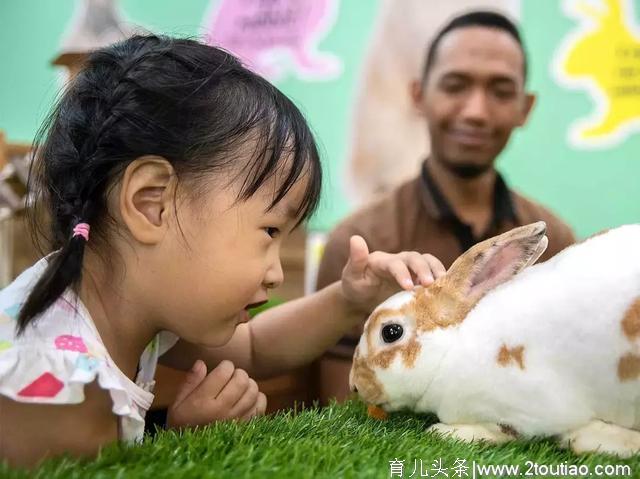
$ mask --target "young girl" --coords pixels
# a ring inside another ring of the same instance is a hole
[[[320,195],[321,168],[314,139],[298,108],[272,85],[243,67],[234,57],[221,50],[192,41],[142,35],[94,52],[59,102],[39,140],[30,180],[35,206],[46,205],[51,254],[31,267],[0,294],[0,457],[11,464],[30,465],[44,457],[67,452],[77,455],[93,455],[101,446],[117,439],[136,440],[142,437],[145,413],[151,403],[156,362],[191,371],[168,414],[170,427],[195,426],[226,419],[247,419],[265,412],[266,401],[253,379],[270,376],[313,361],[399,285],[410,289],[416,281],[427,284],[445,271],[430,255],[370,253],[362,237],[351,238],[351,257],[340,281],[316,293],[272,309],[248,322],[247,310],[266,301],[268,292],[284,280],[278,254],[283,238],[312,213]]]

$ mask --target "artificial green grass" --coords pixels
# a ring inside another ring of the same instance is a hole
[[[640,457],[626,460],[603,455],[576,456],[560,448],[551,440],[519,441],[499,446],[480,444],[469,445],[439,438],[424,430],[435,418],[403,414],[392,415],[389,420],[381,421],[367,417],[364,405],[352,400],[346,404],[286,413],[257,419],[245,424],[227,422],[180,434],[172,431],[162,431],[154,438],[147,438],[141,445],[128,447],[116,445],[106,448],[94,461],[79,461],[67,459],[50,460],[30,475],[0,466],[0,477],[76,478],[139,477],[158,479],[179,477],[192,478],[260,478],[271,477],[292,479],[303,478],[390,478],[392,473],[390,461],[404,461],[402,478],[421,477],[420,459],[423,473],[442,478],[473,477],[471,469],[472,461],[486,465],[520,464],[522,477],[582,477],[570,475],[527,475],[526,460],[543,465],[587,465],[592,473],[597,465],[628,465],[633,473],[617,477],[640,477]],[[434,462],[441,459],[443,473],[432,467]],[[470,469],[453,469],[456,461]],[[475,477],[496,477],[495,474],[480,475],[476,473]]]

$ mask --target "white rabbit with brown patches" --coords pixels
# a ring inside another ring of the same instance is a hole
[[[391,411],[404,408],[437,414],[441,422],[430,429],[464,440],[508,441],[517,437],[559,436],[561,443],[577,452],[598,451],[624,456],[640,452],[640,352],[640,225],[622,226],[568,248],[545,263],[531,266],[547,247],[544,222],[524,226],[478,244],[457,259],[447,273],[430,286],[396,294],[376,308],[367,321],[354,358],[349,384],[367,402]]]

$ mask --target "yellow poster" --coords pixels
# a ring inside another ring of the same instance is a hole
[[[640,31],[634,21],[633,0],[600,0],[596,2],[585,0],[564,0],[565,13],[579,22],[559,50],[555,67],[556,78],[564,85],[570,88],[585,89],[594,100],[594,111],[587,117],[578,119],[570,126],[569,141],[575,147],[585,148],[596,147],[608,147],[619,143],[640,128]]]

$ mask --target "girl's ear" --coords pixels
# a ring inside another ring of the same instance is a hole
[[[546,226],[543,221],[513,229],[508,232],[477,244],[457,259],[451,267],[445,277],[447,282],[466,298],[474,304],[482,298],[487,292],[510,279],[527,266],[536,261],[545,250],[548,242],[545,235]]]
[[[150,245],[158,243],[165,233],[168,226],[169,214],[173,212],[174,207],[175,189],[177,185],[175,172],[172,166],[166,159],[155,156],[143,156],[135,160],[128,165],[122,177],[119,198],[119,205],[120,213],[132,236],[141,243]]]

